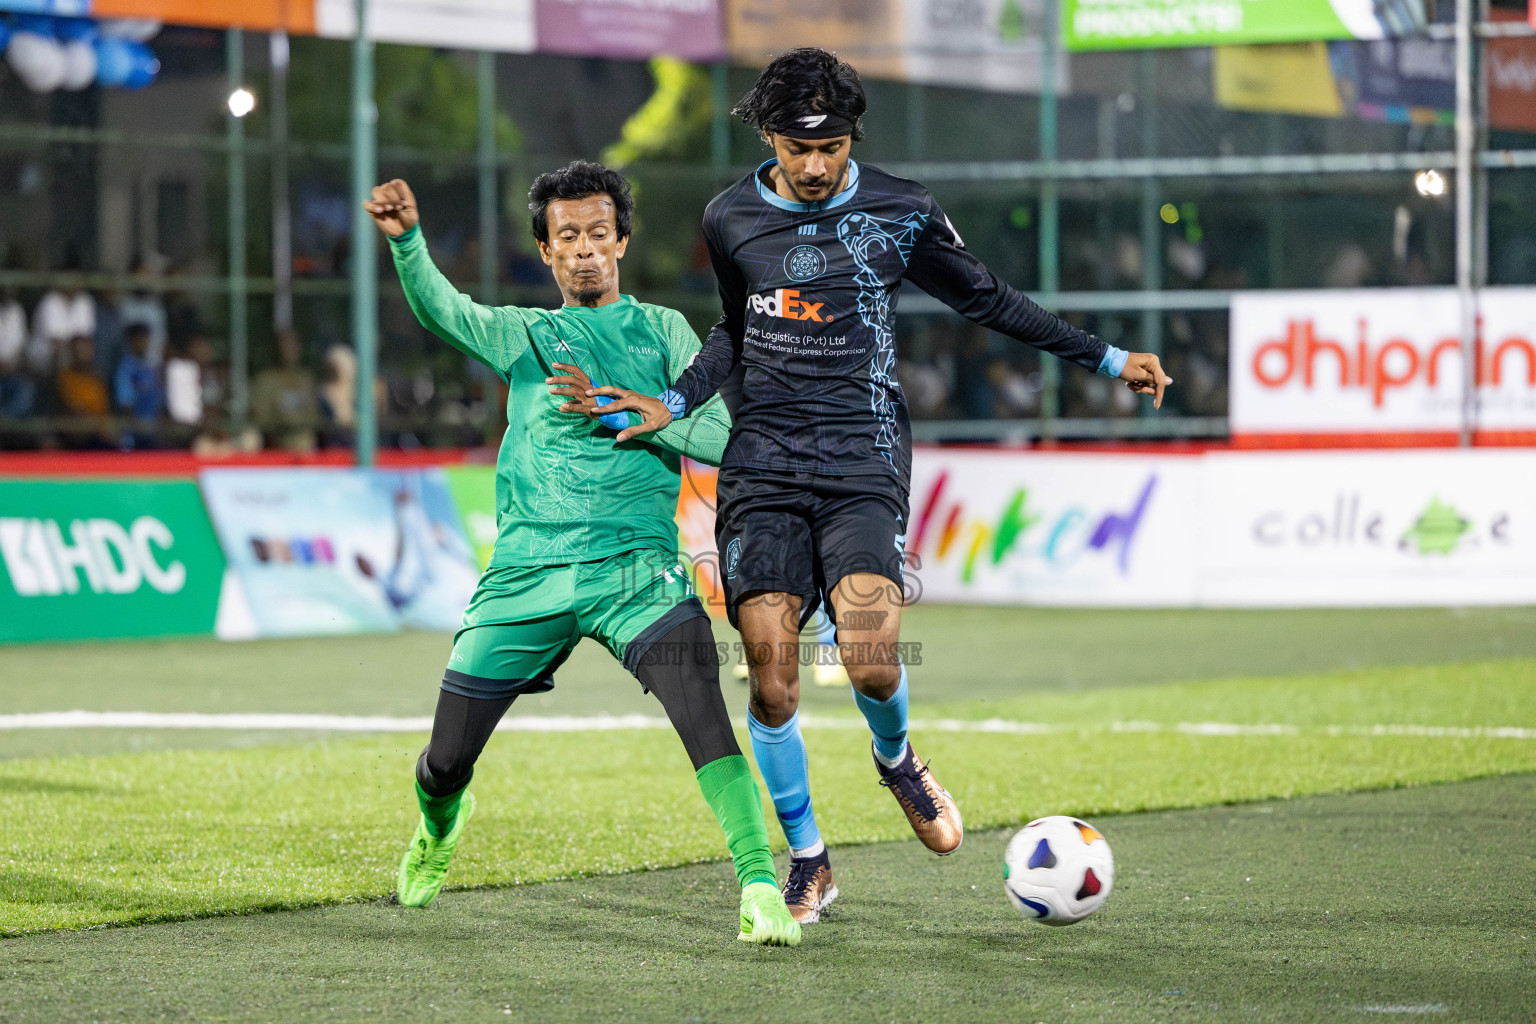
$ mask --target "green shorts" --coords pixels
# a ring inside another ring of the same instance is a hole
[[[650,549],[622,553],[599,561],[553,566],[488,568],[464,614],[441,688],[467,697],[492,699],[551,690],[555,672],[585,635],[601,642],[633,673],[650,647],[683,621],[706,614],[675,554]]]

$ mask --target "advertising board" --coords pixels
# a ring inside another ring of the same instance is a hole
[[[1348,39],[1368,40],[1413,34],[1428,22],[1425,0],[1066,0],[1063,10],[1063,34],[1068,50],[1130,49],[1252,43],[1280,43]]]
[[[444,473],[439,469],[399,471],[309,468],[206,470],[199,476],[203,493],[221,545],[243,591],[256,636],[281,636],[390,631],[405,627],[450,631],[456,628],[479,576],[479,563],[463,531]]]
[[[949,451],[923,448],[914,453],[910,517],[906,546],[912,596],[936,602],[1096,605],[1179,605],[1193,602],[1196,591],[1195,555],[1200,468],[1198,458],[1174,456],[1086,456]]]
[[[1233,298],[1229,353],[1231,430],[1234,435],[1359,434],[1457,434],[1463,422],[1463,358],[1459,339],[1460,305],[1452,287],[1239,293]],[[1536,436],[1536,288],[1489,288],[1477,292],[1476,370],[1476,429]]]
[[[206,634],[212,632],[226,563],[194,483],[131,479],[123,480],[0,480],[0,642],[87,638]]]
[[[1519,449],[1314,452],[1213,452],[1178,456],[972,451],[919,447],[915,450],[909,523],[905,541],[908,598],[921,602],[1120,607],[1248,607],[1514,604],[1536,602],[1536,451]],[[701,599],[715,574],[712,488],[685,495],[679,518],[685,547],[699,572]]]
[[[1536,451],[1502,450],[1453,451],[1213,453],[1204,456],[1200,604],[1214,606],[1352,606],[1517,604],[1536,602]]]
[[[662,55],[700,62],[721,60],[725,52],[723,22],[718,0],[535,0],[536,45],[540,52],[636,59]]]

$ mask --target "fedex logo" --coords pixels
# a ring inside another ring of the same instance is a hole
[[[811,302],[800,298],[801,292],[796,289],[779,288],[770,293],[760,293],[749,296],[748,302],[752,310],[759,314],[800,321],[828,322],[832,317],[822,315],[821,311],[826,302]]]

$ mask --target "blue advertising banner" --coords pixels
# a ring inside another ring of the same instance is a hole
[[[453,631],[479,577],[479,564],[464,534],[446,477],[440,469],[400,471],[307,468],[206,470],[199,476],[203,494],[221,545],[247,601],[252,635],[285,636],[388,631],[408,628]]]

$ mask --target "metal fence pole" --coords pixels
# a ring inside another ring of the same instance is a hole
[[[292,233],[289,193],[289,123],[287,88],[290,51],[288,33],[280,28],[270,35],[270,79],[268,103],[270,110],[270,177],[272,212],[273,327],[279,331],[291,329],[293,324]]]
[[[243,432],[249,414],[249,357],[246,250],[246,190],[244,152],[244,120],[230,111],[227,116],[228,238],[227,270],[229,287],[230,416],[233,436]],[[230,94],[243,86],[243,29],[231,28],[226,34],[226,63]]]
[[[1056,76],[1059,0],[1046,0],[1042,23],[1040,116],[1040,159],[1044,162],[1054,162],[1058,155],[1058,138]],[[1038,230],[1039,289],[1045,296],[1054,296],[1060,289],[1059,234],[1059,195],[1057,178],[1049,177],[1040,182],[1040,220]],[[1044,439],[1053,435],[1053,422],[1060,416],[1060,361],[1048,353],[1041,353],[1041,434]]]
[[[477,56],[478,126],[477,173],[480,250],[480,302],[493,305],[498,303],[497,293],[499,256],[497,159],[495,129],[496,101],[495,74],[495,55],[489,51],[480,51]]]
[[[907,139],[909,160],[917,161],[922,160],[926,151],[925,140],[927,125],[926,98],[925,87],[921,82],[909,82],[906,91]]]
[[[1472,445],[1477,413],[1477,396],[1476,293],[1474,287],[1474,153],[1476,137],[1473,96],[1473,0],[1457,0],[1455,34],[1456,120],[1455,131],[1456,153],[1456,281],[1460,310],[1460,336],[1463,366],[1462,420],[1459,442],[1464,446]]]
[[[367,0],[356,0],[356,26],[353,50],[352,125],[351,282],[352,337],[358,360],[358,406],[355,460],[359,467],[370,467],[375,463],[378,421],[374,386],[378,366],[376,231],[361,204],[377,181],[377,112],[374,87],[374,45],[367,37],[365,26]]]
[[[712,106],[711,129],[711,163],[715,171],[722,172],[729,168],[730,158],[731,103],[729,81],[729,65],[723,61],[711,66],[711,100]]]
[[[1149,176],[1143,183],[1141,200],[1139,233],[1142,253],[1141,286],[1144,291],[1160,291],[1163,285],[1160,213],[1161,199],[1160,180]],[[1145,158],[1156,158],[1158,143],[1156,69],[1154,51],[1141,51],[1138,55],[1138,104],[1142,111],[1142,151]],[[1141,313],[1142,344],[1145,351],[1162,356],[1162,311],[1146,310]],[[1156,414],[1150,402],[1142,402],[1140,410],[1142,416],[1150,416]]]

